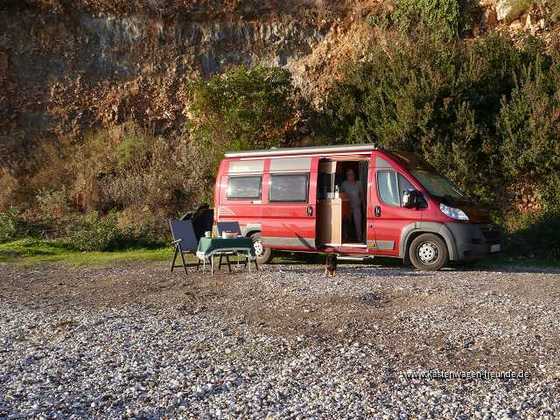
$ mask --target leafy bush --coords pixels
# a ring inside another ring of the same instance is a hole
[[[149,209],[139,210],[130,208],[120,212],[112,212],[105,216],[100,216],[96,211],[75,217],[69,225],[65,237],[61,240],[71,248],[83,251],[112,251],[118,249],[161,246],[165,242],[163,232],[167,233],[168,229],[165,217],[154,216]]]
[[[19,180],[15,176],[11,174],[7,171],[2,169],[2,165],[0,163],[0,211],[9,209],[12,206],[17,202],[17,198],[14,193],[21,187]],[[5,153],[1,150],[0,148],[0,153]],[[2,140],[0,136],[0,144]]]
[[[544,71],[536,65],[535,74],[527,75],[512,92],[510,101],[504,100],[498,118],[498,133],[503,141],[499,150],[503,160],[503,167],[504,173],[509,179],[525,178],[538,184],[545,211],[553,211],[560,208],[560,177],[558,173],[560,166],[560,143],[557,138],[560,131],[560,100],[556,94],[556,90],[560,85],[560,68],[556,65]]]
[[[81,222],[82,214],[87,213],[105,214],[109,212],[127,213],[127,217],[119,218],[119,230],[137,234],[146,220],[150,220],[149,233],[149,243],[167,236],[168,230],[164,223],[167,218],[193,205],[193,189],[198,189],[192,178],[194,163],[187,154],[188,137],[181,137],[168,140],[151,134],[137,125],[129,122],[111,129],[102,129],[89,133],[80,141],[72,141],[63,138],[54,146],[50,145],[43,150],[44,163],[26,184],[26,194],[32,198],[27,199],[25,216],[33,226],[42,226],[40,236],[51,238],[63,237],[67,234],[68,226]],[[124,220],[130,220],[131,226],[124,226]]]
[[[41,189],[36,196],[36,207],[31,213],[30,219],[34,220],[33,226],[43,225],[44,231],[48,231],[50,236],[57,236],[65,231],[67,227],[67,221],[68,217],[73,212],[69,202],[69,197],[67,189],[64,185],[57,190],[51,189]]]
[[[168,238],[167,218],[197,206],[203,200],[210,203],[215,169],[225,150],[276,146],[292,135],[299,118],[296,94],[289,72],[280,68],[238,67],[223,74],[171,89],[177,92],[177,100],[186,99],[188,124],[183,131],[165,131],[165,137],[147,129],[141,121],[101,127],[94,127],[75,136],[40,139],[33,143],[33,153],[26,153],[31,147],[22,147],[26,142],[14,132],[2,137],[3,150],[7,151],[10,159],[0,163],[0,211],[13,202],[21,204],[23,215],[30,224],[37,227],[35,236],[50,239],[68,237],[68,242],[79,249],[106,249],[135,241],[152,244]],[[115,213],[108,217],[98,217],[109,213]]]
[[[117,158],[117,167],[121,169],[127,169],[138,165],[142,166],[150,162],[149,161],[153,144],[157,140],[155,137],[147,135],[135,127],[130,127],[125,130],[119,143],[116,145],[115,150]]]
[[[298,111],[295,101],[296,90],[292,84],[290,73],[286,70],[278,68],[267,68],[258,66],[253,68],[240,66],[206,80],[198,80],[191,85],[192,102],[189,109],[191,116],[191,132],[194,144],[190,151],[195,157],[195,161],[198,165],[196,171],[202,180],[213,179],[218,164],[226,150],[239,150],[277,146],[286,138],[298,119]]]
[[[397,0],[396,4],[396,8],[392,16],[393,21],[401,31],[408,33],[416,29],[424,27],[430,30],[433,34],[447,39],[451,39],[459,36],[470,29],[472,25],[474,16],[477,12],[477,5],[474,1],[468,0]]]
[[[541,214],[517,214],[507,220],[506,227],[508,235],[506,236],[505,249],[507,253],[528,257],[536,257],[543,258],[560,259],[560,242],[558,234],[560,231],[560,213],[550,213],[546,212]]]
[[[64,241],[73,248],[82,251],[109,251],[118,248],[123,242],[125,238],[117,225],[116,215],[112,213],[104,217],[100,217],[96,212],[91,212],[78,218],[69,228],[67,236]]]
[[[159,214],[152,209],[144,207],[129,207],[116,214],[116,221],[118,227],[126,241],[125,245],[132,247],[136,247],[140,246],[147,247],[161,246],[168,242],[167,237],[169,231],[169,227],[167,222],[168,218],[165,214]]]
[[[9,241],[14,240],[18,237],[19,231],[19,225],[20,223],[18,211],[14,208],[11,208],[4,212],[0,212],[0,243]]]

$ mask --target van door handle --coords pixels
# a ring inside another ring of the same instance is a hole
[[[313,208],[312,206],[308,206],[306,210],[306,212],[308,216],[312,216],[313,214]]]
[[[374,211],[374,213],[376,217],[380,217],[381,215],[381,207],[379,206],[375,206]]]

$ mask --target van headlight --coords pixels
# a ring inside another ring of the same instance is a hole
[[[469,218],[465,212],[460,209],[447,206],[445,204],[441,203],[440,204],[440,209],[442,213],[449,217],[453,219],[458,220],[468,221],[470,219]]]

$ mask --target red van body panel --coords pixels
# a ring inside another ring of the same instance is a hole
[[[377,149],[372,145],[285,149],[226,154],[226,158],[221,162],[215,186],[215,221],[238,221],[244,234],[249,235],[259,232],[266,247],[277,250],[335,253],[353,255],[373,255],[402,258],[406,256],[407,246],[415,235],[426,232],[437,234],[443,238],[448,247],[450,260],[459,260],[488,253],[491,245],[499,240],[487,235],[488,222],[477,208],[469,210],[475,217],[469,222],[455,221],[441,212],[439,199],[431,195],[422,184],[407,168],[405,162],[396,155]],[[365,244],[318,245],[317,240],[317,200],[319,164],[321,159],[350,159],[354,156],[361,161],[368,160],[365,223]],[[426,202],[424,207],[410,208],[384,202],[380,194],[379,179],[385,172],[396,173],[405,184],[422,193]],[[297,202],[274,201],[271,179],[283,176],[287,189],[273,193],[286,194],[296,194]],[[235,198],[233,190],[229,192],[231,178],[244,178],[250,188],[245,191],[242,186],[235,194],[246,194],[248,198]],[[307,182],[306,195],[302,195],[303,185]]]
[[[372,160],[375,170],[370,172],[370,208],[371,212],[368,218],[369,227],[374,231],[375,241],[375,254],[381,256],[398,257],[400,252],[401,233],[406,226],[412,223],[421,222],[425,214],[426,209],[406,208],[400,206],[396,206],[384,203],[380,196],[376,178],[379,171],[386,170],[393,170],[403,177],[419,191],[424,192],[424,188],[411,176],[405,168],[385,152],[375,151]],[[379,165],[380,158],[389,165]]]
[[[310,157],[308,166],[301,170],[296,169],[279,172],[271,171],[271,159],[265,158],[252,161],[263,161],[262,172],[248,172],[243,175],[260,175],[262,180],[260,198],[251,200],[230,200],[227,195],[229,171],[231,162],[239,162],[241,159],[224,160],[220,166],[215,192],[215,206],[217,210],[216,221],[238,221],[246,234],[260,232],[265,245],[273,249],[315,252],[316,220],[316,203],[317,171],[318,157]],[[276,202],[270,199],[270,180],[273,175],[297,175],[307,174],[308,192],[305,201],[291,202]],[[281,158],[287,161],[291,158]]]
[[[310,159],[307,194],[305,201],[297,202],[279,202],[271,201],[270,192],[271,178],[276,173],[270,172],[265,175],[265,183],[266,187],[263,199],[264,212],[261,232],[264,245],[274,249],[280,249],[313,252],[317,250],[315,242],[316,232],[316,199],[318,158],[314,157]],[[269,160],[265,168],[270,171],[271,165]],[[286,176],[291,173],[299,175],[299,171],[285,173]]]
[[[229,161],[224,161],[221,166],[221,170],[225,171],[220,173],[217,182],[218,187],[216,191],[216,196],[220,203],[214,208],[218,209],[219,215],[218,221],[237,221],[242,225],[255,220],[261,220],[263,216],[263,207],[255,203],[259,200],[229,200],[227,196],[228,176],[221,174],[226,174],[229,167]]]

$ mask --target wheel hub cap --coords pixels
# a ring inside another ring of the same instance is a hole
[[[255,241],[253,245],[254,247],[256,256],[260,256],[262,255],[264,250],[262,242],[259,240],[257,241]]]
[[[418,249],[418,256],[423,263],[430,263],[436,260],[438,255],[438,251],[436,246],[434,244],[430,243],[426,242],[428,243],[423,243]]]

